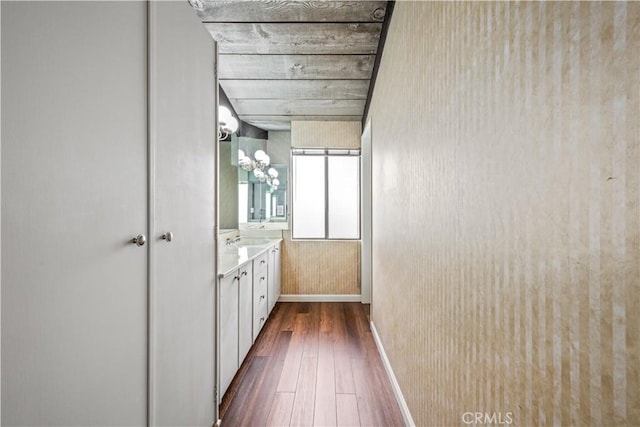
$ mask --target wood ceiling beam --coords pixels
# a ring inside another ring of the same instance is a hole
[[[366,99],[370,80],[219,80],[229,98],[238,99],[275,99],[279,98],[296,99],[323,99],[327,100],[334,99]]]
[[[253,125],[264,129],[268,131],[286,131],[291,129],[291,121],[266,121],[256,120],[254,121],[248,121]]]
[[[270,122],[295,121],[360,121],[363,117],[360,115],[331,115],[323,114],[321,115],[240,115],[240,118],[248,122],[266,121]]]
[[[365,100],[301,100],[279,99],[230,99],[239,115],[242,119],[242,115],[359,115],[361,116],[364,110]]]
[[[219,55],[219,79],[369,79],[372,73],[375,55]]]
[[[281,22],[286,21],[309,22],[382,22],[384,18],[386,5],[386,1],[300,1],[280,0],[278,1],[204,1],[204,8],[195,11],[203,22]]]
[[[219,54],[376,54],[382,23],[360,23],[356,24],[330,23],[206,23],[205,26],[212,36],[218,43]]]

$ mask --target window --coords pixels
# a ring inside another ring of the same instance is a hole
[[[292,149],[292,189],[293,193],[292,214],[292,238],[297,239],[360,239],[360,150]]]

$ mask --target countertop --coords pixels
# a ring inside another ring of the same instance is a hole
[[[262,245],[258,245],[244,246],[235,244],[231,245],[219,244],[219,250],[218,277],[221,278],[226,276],[235,271],[244,264],[252,260],[265,252],[274,245],[281,241],[283,239],[276,238],[272,239],[267,239],[270,241]]]

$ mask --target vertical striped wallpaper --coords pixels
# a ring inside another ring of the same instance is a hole
[[[282,274],[281,279],[281,293],[297,295],[316,294],[335,294],[346,295],[360,294],[360,241],[292,241],[290,231],[285,231],[281,255]]]
[[[360,241],[293,241],[289,230],[283,234],[282,255],[281,263],[282,267],[281,290],[282,294],[360,294]],[[293,121],[291,133],[291,146],[299,148],[360,148],[361,123],[357,122],[313,122]]]
[[[479,412],[506,418],[510,412],[515,425],[640,425],[640,2],[396,2],[370,110],[373,139],[373,267],[372,316],[417,426],[464,425],[464,412]]]
[[[291,145],[296,148],[360,148],[361,127],[361,123],[356,121],[343,121],[339,122],[329,121],[295,121],[291,123]]]

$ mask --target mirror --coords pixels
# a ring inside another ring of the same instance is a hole
[[[219,184],[219,208],[220,228],[237,229],[255,228],[288,230],[288,168],[289,144],[283,144],[275,141],[270,145],[267,140],[244,137],[238,137],[234,135],[230,141],[220,141]],[[273,186],[257,177],[253,171],[248,171],[239,166],[238,155],[239,148],[251,159],[255,161],[255,153],[261,150],[269,155],[271,164],[262,169],[266,174],[272,168],[277,172],[277,186]]]
[[[238,220],[240,224],[251,223],[287,223],[288,204],[287,203],[287,184],[288,166],[280,164],[280,165],[273,164],[269,167],[276,170],[278,174],[279,185],[275,188],[270,185],[266,182],[262,182],[254,173],[238,168]]]
[[[233,230],[238,229],[238,177],[237,166],[234,166],[232,160],[233,145],[231,141],[219,141],[219,148],[218,177],[218,206],[219,228],[224,229]]]

